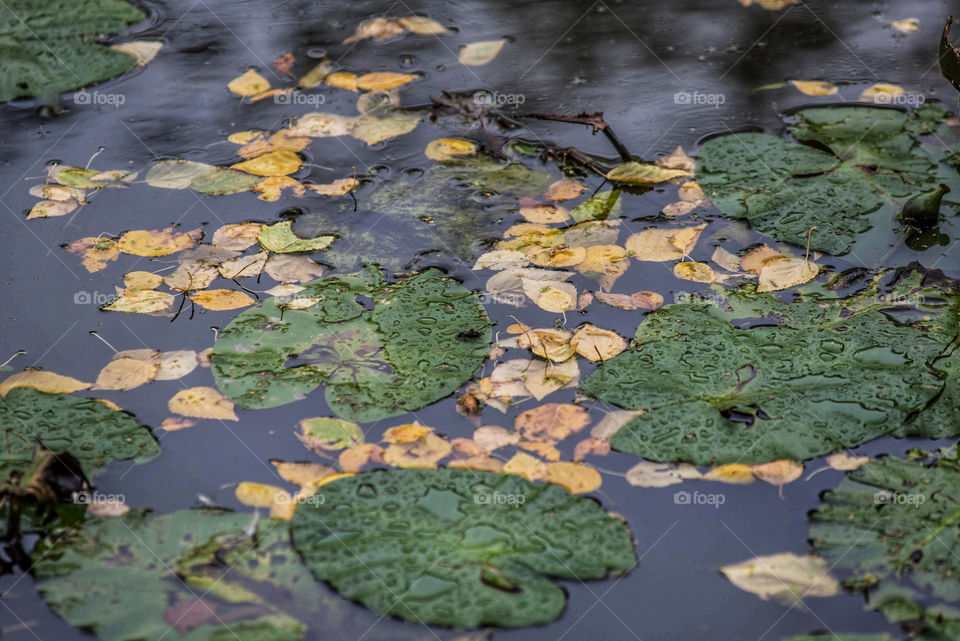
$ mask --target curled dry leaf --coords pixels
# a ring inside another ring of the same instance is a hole
[[[695,246],[698,239],[706,224],[682,228],[651,228],[628,237],[625,244],[627,251],[632,252],[635,258],[642,261],[660,262],[678,260],[689,254]]]
[[[568,331],[555,328],[545,328],[541,329],[531,329],[520,334],[517,339],[517,345],[521,348],[528,348],[535,355],[553,362],[563,362],[574,356],[575,349],[571,342],[572,334]]]
[[[872,460],[869,456],[856,456],[846,452],[839,452],[828,456],[825,460],[828,466],[834,470],[849,471],[857,469]]]
[[[752,470],[753,474],[759,479],[770,484],[780,486],[790,483],[798,479],[802,475],[804,468],[803,464],[789,460],[778,460],[769,463],[753,465]]]
[[[256,254],[237,257],[220,263],[217,268],[221,276],[228,279],[232,279],[244,277],[255,277],[263,271],[270,253],[266,251],[261,251]]]
[[[677,146],[675,150],[668,155],[656,161],[656,164],[669,169],[682,170],[692,174],[695,170],[696,163],[694,159],[687,155],[681,146]]]
[[[592,361],[605,361],[624,351],[627,347],[626,341],[616,332],[595,327],[591,324],[585,324],[574,333],[571,343],[577,354]]]
[[[155,58],[164,45],[163,41],[132,41],[111,45],[110,48],[121,52],[131,56],[135,59],[138,67],[143,67]]]
[[[554,363],[547,361],[536,360],[530,363],[523,376],[523,388],[536,399],[540,400],[550,393],[563,389],[576,387],[579,382],[580,372],[576,359],[571,359],[562,363]]]
[[[693,466],[687,463],[675,464],[667,464],[648,461],[642,461],[626,471],[626,481],[633,486],[660,488],[682,483],[685,480],[702,478],[700,472]]]
[[[324,196],[341,196],[346,194],[355,189],[359,186],[360,182],[355,178],[350,177],[336,180],[330,183],[317,185],[313,184],[305,185],[305,187],[318,194]]]
[[[374,39],[379,41],[386,40],[404,33],[404,26],[397,20],[393,18],[377,17],[363,22],[356,29],[354,34],[344,40],[342,44],[349,44],[356,41],[367,39]]]
[[[829,568],[822,558],[814,556],[801,556],[791,553],[782,553],[754,558],[737,564],[721,567],[719,571],[738,588],[756,595],[765,600],[773,598],[790,606],[799,606],[805,597],[830,597],[838,592],[839,582],[829,574]]]
[[[448,31],[446,27],[436,21],[424,16],[411,15],[411,16],[402,17],[397,21],[400,25],[413,33],[420,35],[439,35]]]
[[[243,250],[257,243],[257,237],[264,225],[260,223],[250,222],[245,223],[231,224],[224,225],[215,231],[212,240],[212,244],[223,249],[234,250]]]
[[[168,417],[163,420],[159,426],[159,428],[167,431],[176,431],[189,428],[196,425],[196,421],[187,418],[175,417]]]
[[[174,395],[168,403],[168,408],[172,413],[192,418],[203,418],[238,421],[233,403],[214,388],[201,386],[182,390]]]

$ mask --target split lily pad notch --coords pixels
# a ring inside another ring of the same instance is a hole
[[[753,228],[778,240],[806,246],[811,227],[816,227],[810,243],[811,248],[844,258],[857,265],[875,266],[902,243],[917,251],[927,248],[921,258],[928,266],[946,269],[960,269],[960,254],[948,252],[949,243],[960,239],[960,221],[956,217],[958,202],[945,197],[942,209],[931,216],[940,224],[928,230],[913,230],[898,217],[908,199],[946,184],[955,198],[960,192],[957,157],[947,145],[957,138],[944,123],[949,114],[937,104],[927,104],[908,114],[893,108],[853,106],[820,107],[801,110],[790,116],[787,131],[793,140],[762,133],[742,133],[720,136],[707,141],[700,150],[697,163],[697,180],[707,195],[726,216],[746,219]]]
[[[488,625],[510,627],[548,623],[560,615],[566,602],[564,591],[547,577],[574,580],[597,579],[631,570],[635,564],[634,550],[627,524],[605,513],[596,501],[575,496],[557,486],[535,484],[516,476],[465,470],[440,469],[436,470],[383,470],[341,479],[318,490],[323,499],[299,507],[291,524],[293,545],[317,579],[330,582],[343,596],[357,601],[380,614],[426,624],[472,629]]]
[[[329,408],[344,419],[366,422],[414,411],[447,396],[472,377],[484,360],[492,338],[491,321],[473,293],[435,268],[389,284],[375,267],[351,275],[331,276],[308,282],[295,297],[272,297],[239,315],[219,334],[210,361],[218,388],[239,406],[247,408],[271,408],[299,400],[321,385],[326,385],[325,396]]]
[[[956,433],[957,395],[948,377],[953,361],[944,357],[958,338],[958,299],[955,291],[920,286],[920,276],[914,272],[885,294],[873,289],[854,297],[841,299],[812,295],[788,304],[771,296],[731,291],[724,306],[701,302],[676,303],[650,313],[637,329],[634,348],[600,365],[583,383],[580,391],[623,408],[647,411],[621,428],[610,440],[613,448],[662,462],[687,461],[700,465],[765,462],[782,459],[802,461],[884,435],[941,438]]]

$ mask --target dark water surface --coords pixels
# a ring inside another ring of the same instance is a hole
[[[137,27],[136,39],[164,39],[162,53],[145,68],[96,89],[125,96],[122,106],[77,105],[64,95],[65,112],[52,120],[37,116],[37,102],[25,101],[0,106],[0,221],[6,269],[0,282],[3,315],[1,361],[20,348],[16,369],[33,366],[91,381],[113,354],[88,332],[95,330],[118,349],[203,350],[214,343],[211,327],[223,327],[236,312],[207,312],[172,322],[165,318],[100,312],[94,304],[76,304],[78,294],[111,295],[123,273],[174,265],[175,255],[151,261],[124,256],[105,270],[89,275],[60,244],[106,232],[156,228],[179,222],[186,230],[205,224],[210,232],[226,222],[273,221],[292,206],[309,213],[302,224],[323,228],[326,203],[319,199],[261,202],[249,193],[211,197],[135,184],[126,190],[103,190],[65,227],[68,218],[24,220],[35,200],[27,192],[53,160],[81,167],[100,149],[93,166],[102,169],[144,168],[154,158],[181,157],[216,164],[232,161],[234,147],[224,142],[229,133],[246,129],[276,129],[287,119],[312,110],[354,114],[355,93],[320,90],[326,104],[316,105],[244,104],[226,90],[226,83],[252,64],[279,86],[269,62],[285,52],[295,52],[297,73],[313,65],[307,57],[326,54],[352,71],[404,71],[423,78],[402,90],[404,106],[425,105],[442,91],[471,92],[480,89],[523,96],[525,112],[577,113],[602,110],[627,148],[650,161],[680,145],[692,152],[704,136],[748,126],[780,131],[780,111],[815,101],[790,88],[755,91],[759,87],[791,79],[827,79],[841,85],[839,100],[854,101],[864,87],[879,81],[901,84],[909,92],[956,103],[954,92],[935,67],[937,38],[945,16],[960,9],[955,2],[803,2],[780,11],[741,7],[735,0],[671,0],[632,3],[555,1],[354,2],[174,0],[147,3],[149,21]],[[724,494],[722,507],[674,505],[675,488],[634,489],[616,474],[622,474],[636,462],[634,457],[614,453],[596,462],[609,473],[597,495],[605,507],[626,516],[642,559],[635,570],[619,580],[564,585],[569,593],[568,610],[549,626],[494,632],[496,640],[642,639],[643,641],[767,641],[820,630],[842,632],[898,631],[878,614],[865,612],[859,595],[809,600],[809,610],[790,610],[737,589],[716,570],[756,555],[807,551],[807,512],[818,505],[818,492],[836,486],[842,473],[827,471],[784,487],[784,496],[762,482],[747,486],[688,484],[684,489]],[[233,498],[233,483],[277,481],[268,459],[309,460],[311,456],[293,435],[298,419],[327,413],[321,395],[276,409],[239,412],[238,423],[202,421],[189,430],[159,434],[163,455],[143,466],[117,463],[96,480],[99,491],[124,494],[128,505],[156,509],[159,513],[195,506],[198,493],[219,504],[250,512]],[[413,133],[369,148],[355,139],[318,139],[306,151],[311,166],[296,176],[320,183],[359,172],[382,180],[414,180],[427,165],[423,147],[442,133],[428,122]],[[56,618],[37,595],[29,575],[0,576],[0,635],[5,641],[73,640],[87,637]],[[382,618],[344,600],[351,625],[333,628],[313,619],[308,639],[452,639],[462,635]],[[443,37],[406,37],[384,43],[339,44],[362,20],[375,15],[425,14],[459,31]],[[210,370],[201,368],[175,383],[153,383],[131,392],[98,392],[154,427],[168,416],[167,400],[182,387],[212,385]],[[533,120],[518,136],[613,158],[616,151],[586,127]],[[658,290],[668,299],[697,285],[673,278],[670,264],[633,263],[616,291]],[[489,271],[479,276],[440,247],[396,246],[396,255],[419,266],[440,265],[472,289],[481,289]],[[415,418],[449,437],[470,436],[475,425],[456,413],[453,396],[416,413]],[[586,320],[631,337],[641,315],[598,305],[568,320],[569,327]],[[492,64],[473,68],[457,64],[455,51],[463,43],[507,37],[511,40]],[[666,186],[624,202],[626,223],[642,230],[644,217],[656,216],[676,188]],[[920,443],[883,439],[859,449],[898,454]],[[919,17],[920,32],[902,36],[889,21]],[[536,309],[523,309],[523,321],[551,326],[555,316]],[[517,409],[502,417],[495,409],[487,408],[482,422],[510,426]],[[502,331],[514,310],[494,304],[487,309]],[[716,96],[707,104],[674,99],[677,93]],[[506,220],[482,232],[496,237],[515,220]],[[386,426],[406,422],[404,418],[369,427],[375,439]],[[706,260],[714,243],[701,243],[695,259]],[[569,401],[572,391],[551,394],[549,402]],[[417,258],[423,248],[441,251]]]

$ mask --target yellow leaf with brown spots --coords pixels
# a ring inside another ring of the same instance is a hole
[[[153,380],[157,371],[157,365],[150,362],[133,358],[122,357],[111,361],[100,372],[92,389],[99,390],[128,390],[139,386]]]
[[[86,237],[72,242],[67,247],[67,251],[81,257],[81,263],[86,270],[91,273],[104,269],[109,261],[116,261],[120,252],[116,242],[108,238]]]
[[[244,74],[232,80],[228,84],[228,89],[233,93],[242,96],[252,96],[264,92],[270,88],[270,84],[268,80],[252,69],[248,69]]]
[[[573,404],[548,403],[521,413],[515,420],[515,430],[524,438],[529,440],[558,441],[580,431],[590,423],[590,416],[584,408]]]
[[[121,236],[117,244],[120,252],[133,255],[151,257],[169,255],[193,247],[202,236],[202,230],[199,228],[183,233],[176,232],[174,227],[170,227],[160,230],[140,230],[128,231]]]
[[[707,283],[711,283],[715,281],[716,276],[713,270],[707,264],[699,262],[681,262],[674,265],[674,274],[677,278],[696,282]]]
[[[201,386],[182,390],[174,395],[168,403],[168,409],[173,413],[192,418],[202,418],[238,421],[233,403],[214,388]]]
[[[216,230],[211,241],[213,245],[224,249],[233,250],[243,250],[257,243],[257,237],[264,225],[260,223],[248,222],[249,223],[226,224]]]
[[[245,293],[234,290],[218,289],[216,290],[208,290],[196,291],[189,296],[192,301],[207,309],[215,311],[232,310],[248,306],[254,304],[255,300]]]

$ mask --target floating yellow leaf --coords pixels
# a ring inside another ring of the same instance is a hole
[[[627,349],[626,341],[617,333],[609,330],[598,328],[588,323],[576,330],[571,341],[577,353],[591,361],[606,361]]]
[[[798,90],[802,93],[809,96],[826,96],[838,94],[838,88],[830,82],[822,81],[801,81],[791,80],[790,83]]]
[[[356,124],[351,133],[354,138],[365,141],[369,146],[413,131],[423,118],[418,115],[399,112],[393,115],[383,118],[370,115],[361,116],[357,119]]]
[[[198,228],[188,232],[180,233],[176,232],[174,227],[170,227],[160,230],[142,230],[128,231],[121,236],[117,244],[119,251],[128,254],[142,256],[162,256],[174,253],[193,247],[202,236],[202,230]]]
[[[262,272],[270,254],[266,251],[262,251],[256,254],[240,256],[220,263],[217,268],[220,274],[225,278],[232,279],[257,276]]]
[[[345,72],[333,72],[325,76],[323,84],[356,92],[359,90],[357,84],[357,78],[356,74]]]
[[[216,267],[201,260],[185,260],[180,263],[176,269],[164,278],[164,283],[172,289],[180,291],[205,289],[220,275]]]
[[[311,138],[307,136],[296,135],[289,129],[284,129],[273,134],[268,138],[259,136],[249,141],[236,152],[243,158],[254,158],[272,152],[285,150],[292,152],[300,152],[311,143]]]
[[[341,468],[345,472],[357,472],[370,461],[379,462],[383,462],[382,455],[384,451],[382,447],[376,444],[368,443],[364,443],[345,449],[339,456],[338,461]]]
[[[627,251],[633,252],[635,258],[642,261],[662,262],[681,259],[692,251],[701,233],[706,226],[706,223],[695,226],[683,228],[652,228],[632,235],[628,237],[625,244]]]
[[[281,176],[296,172],[302,166],[302,159],[295,153],[288,150],[275,151],[232,165],[233,169],[260,176]]]
[[[182,390],[174,395],[168,403],[168,409],[173,413],[192,418],[205,418],[237,421],[233,403],[214,388],[201,386]]]
[[[547,199],[558,202],[567,200],[578,197],[587,187],[574,179],[565,178],[551,184],[544,196]]]
[[[328,466],[315,463],[287,462],[271,460],[271,464],[274,466],[281,478],[288,482],[304,487],[316,487],[318,482],[332,475],[337,473],[335,469]]]
[[[262,136],[263,132],[252,130],[247,130],[233,133],[228,136],[227,140],[232,143],[242,145],[244,145]]]
[[[778,291],[786,288],[805,283],[816,277],[819,271],[819,266],[811,261],[800,258],[785,258],[785,257],[767,261],[760,269],[757,292],[763,292]]]
[[[518,338],[517,345],[522,348],[528,348],[536,355],[554,362],[563,362],[574,356],[575,350],[570,343],[572,335],[568,331],[555,328],[545,328],[541,329],[532,329],[522,333]]]
[[[248,69],[244,74],[234,79],[228,84],[228,88],[232,93],[243,96],[253,96],[269,89],[270,85],[269,81],[252,69]]]
[[[32,388],[43,392],[54,393],[69,393],[90,388],[92,384],[83,382],[71,377],[36,369],[29,369],[13,374],[0,382],[0,397],[4,397],[12,389],[20,387]]]
[[[426,17],[420,16],[408,16],[399,19],[399,24],[403,27],[412,32],[419,35],[435,35],[448,32],[447,28],[436,21]]]
[[[523,376],[523,387],[531,395],[538,400],[557,390],[576,387],[579,381],[579,367],[575,358],[561,363],[555,363],[547,361],[532,361]]]
[[[753,474],[759,479],[770,484],[780,486],[782,491],[782,486],[792,482],[799,478],[803,474],[804,466],[800,463],[789,460],[778,460],[769,463],[753,465],[752,470]]]
[[[753,482],[755,478],[751,466],[743,464],[734,463],[719,466],[711,469],[701,477],[705,480],[714,481],[730,484],[749,484]]]
[[[898,20],[891,22],[891,26],[902,33],[912,33],[918,31],[920,27],[918,18],[907,18],[905,19]]]
[[[599,488],[602,483],[602,476],[593,468],[576,462],[555,462],[546,464],[547,472],[544,481],[563,487],[572,493],[577,494],[590,492]]]
[[[85,237],[72,242],[67,247],[67,251],[81,257],[81,263],[87,271],[92,273],[104,269],[109,261],[115,261],[120,253],[117,243],[111,239],[94,237]]]
[[[163,41],[132,41],[123,43],[111,45],[111,49],[124,53],[133,57],[136,61],[137,67],[143,67],[155,58],[163,46]]]
[[[590,423],[590,416],[584,408],[573,404],[548,403],[526,411],[517,416],[515,423],[515,430],[525,439],[537,441],[555,442],[564,439],[572,434],[580,431]]]
[[[356,178],[349,178],[339,179],[327,184],[315,185],[316,184],[306,185],[310,190],[320,195],[327,196],[341,196],[346,194],[358,187],[360,183]]]
[[[248,222],[249,223],[227,224],[222,226],[215,231],[211,242],[215,246],[230,250],[243,250],[257,243],[257,237],[264,225],[260,223]]]
[[[449,455],[452,451],[452,447],[447,440],[435,434],[431,430],[418,439],[412,442],[400,442],[390,444],[383,454],[383,461],[390,465],[403,468],[433,468],[437,466],[438,461]]]
[[[783,254],[771,248],[765,244],[763,244],[751,250],[738,260],[740,265],[744,270],[759,274],[760,271],[766,263],[772,260],[777,260],[785,258]]]
[[[720,571],[738,588],[756,595],[765,600],[772,598],[791,606],[799,605],[804,597],[830,597],[838,592],[839,582],[830,575],[826,562],[821,558],[813,556],[801,556],[791,553],[783,553],[759,557],[733,565],[721,567]]]
[[[675,150],[668,155],[657,160],[656,164],[668,169],[681,170],[691,173],[695,172],[695,160],[685,153],[681,146],[677,146]]]
[[[295,138],[300,137],[320,138],[327,137],[336,137],[350,134],[356,125],[357,118],[328,113],[313,112],[304,115],[297,119],[295,124],[286,129],[287,135]]]
[[[123,294],[110,304],[103,307],[104,310],[131,313],[144,313],[149,314],[166,312],[171,309],[176,298],[169,293],[152,290],[136,290]]]
[[[517,452],[512,458],[505,463],[502,469],[502,473],[519,475],[531,481],[543,479],[547,474],[547,464],[536,458],[522,452]]]
[[[270,485],[250,482],[240,482],[235,489],[235,495],[238,501],[245,505],[261,508],[271,508],[275,503],[287,502],[291,502],[292,498],[288,492],[282,488]]]
[[[441,161],[464,156],[471,156],[475,154],[477,150],[476,144],[470,141],[466,140],[451,138],[442,138],[430,142],[425,149],[425,155],[429,158],[433,160]]]
[[[583,262],[587,256],[587,249],[580,247],[552,247],[540,248],[534,244],[524,249],[531,262],[539,266],[560,267],[575,266]]]
[[[254,304],[255,300],[245,293],[235,290],[217,289],[215,290],[207,290],[197,291],[189,295],[191,300],[201,306],[207,309],[217,311],[237,309]]]
[[[485,65],[492,61],[499,53],[506,43],[505,39],[490,41],[482,41],[468,44],[462,47],[459,53],[458,59],[461,64],[469,66],[480,66]]]
[[[192,372],[199,364],[196,351],[190,350],[174,350],[172,351],[163,352],[152,357],[151,361],[157,366],[157,371],[154,377],[155,380],[176,380]]]
[[[388,443],[411,443],[417,441],[433,431],[433,429],[415,422],[411,424],[405,424],[393,427],[386,430],[383,435],[382,440]]]
[[[43,200],[34,205],[28,214],[27,219],[31,219],[64,216],[74,211],[78,205],[77,201],[72,200]]]
[[[462,459],[451,460],[446,467],[457,469],[467,469],[497,473],[503,473],[504,463],[498,459],[487,456],[475,456]]]
[[[168,417],[163,420],[159,426],[159,428],[167,431],[176,431],[189,428],[195,426],[196,422],[190,419],[178,417]]]
[[[363,90],[382,91],[401,86],[410,82],[418,78],[416,75],[393,72],[375,72],[362,75],[356,79],[356,88]]]
[[[876,83],[863,91],[860,95],[859,100],[863,102],[871,102],[879,104],[892,104],[896,99],[904,94],[903,88],[897,85],[885,83]]]
[[[127,291],[146,290],[150,290],[154,289],[163,283],[163,277],[148,271],[136,271],[125,274],[123,278],[125,287]]]
[[[128,390],[139,386],[153,380],[157,371],[157,365],[147,361],[124,357],[113,360],[102,369],[92,389],[107,390]]]
[[[713,283],[716,277],[714,272],[707,264],[698,262],[681,262],[674,265],[674,274],[677,278],[696,282],[709,283]]]
[[[670,169],[654,164],[648,164],[631,161],[614,168],[605,176],[611,181],[629,184],[655,184],[679,177],[688,177],[690,172],[680,169]]]
[[[370,20],[364,21],[356,28],[355,33],[343,41],[343,44],[348,44],[360,40],[371,38],[377,40],[385,40],[403,33],[404,29],[400,22],[393,18],[377,17]]]
[[[856,456],[843,451],[827,456],[825,460],[829,467],[836,470],[847,471],[858,469],[872,459],[867,456]]]

